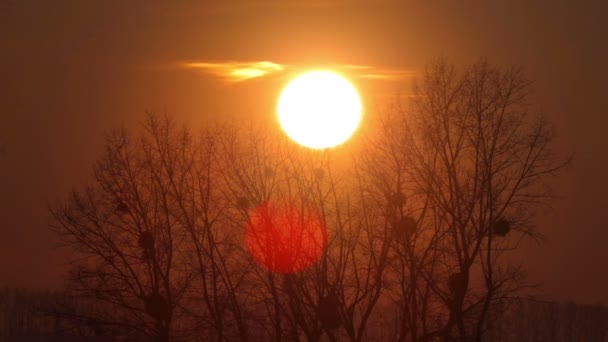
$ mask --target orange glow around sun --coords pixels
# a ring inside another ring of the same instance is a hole
[[[359,95],[355,87],[344,77],[334,72],[322,70],[307,72],[297,77],[287,84],[281,93],[277,107],[278,117],[281,127],[290,138],[301,145],[315,149],[324,149],[333,147],[341,144],[348,140],[358,127],[362,116],[362,107]]]
[[[327,243],[326,228],[316,209],[312,206],[299,201],[280,200],[262,203],[250,213],[248,222],[246,226],[245,239],[246,247],[256,263],[275,273],[284,274],[296,273],[309,267],[317,261],[324,251]]]

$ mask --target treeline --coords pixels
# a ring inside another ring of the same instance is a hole
[[[573,303],[564,303],[528,300],[520,300],[515,302],[504,312],[493,319],[488,329],[487,340],[499,342],[524,341],[551,341],[556,342],[579,341],[608,341],[608,307],[601,305],[581,305]]]
[[[528,341],[550,341],[554,342],[581,341],[606,341],[608,337],[608,307],[600,305],[586,305],[522,299],[514,302],[503,311],[497,314],[489,325],[485,341],[505,342]],[[66,309],[66,302],[72,306],[79,302],[59,292],[39,292],[20,289],[5,289],[0,290],[0,342],[28,341],[107,341],[112,339],[104,337],[102,329],[89,322],[79,321],[72,317],[55,314]],[[91,306],[80,303],[81,308],[85,309]]]
[[[47,291],[31,291],[23,289],[15,289],[5,288],[0,290],[0,341],[5,342],[21,341],[25,342],[70,341],[108,341],[102,335],[100,330],[96,329],[95,325],[88,322],[76,320],[68,314],[73,310],[94,313],[95,305],[85,300],[71,298],[63,293]]]

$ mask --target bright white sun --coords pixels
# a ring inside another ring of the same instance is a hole
[[[349,81],[335,72],[325,71],[311,71],[298,76],[287,84],[280,95],[277,108],[279,123],[288,136],[296,142],[304,146],[315,149],[323,149],[333,147],[343,143],[354,133],[360,122],[362,114],[362,107],[360,98],[356,89]]]

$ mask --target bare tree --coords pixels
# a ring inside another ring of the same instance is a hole
[[[225,181],[225,193],[235,204],[231,210],[235,231],[248,225],[257,208],[265,208],[266,203],[273,203],[299,212],[298,218],[308,217],[311,210],[317,213],[325,232],[317,242],[323,250],[318,260],[307,268],[293,273],[262,266],[251,265],[254,272],[244,277],[249,287],[241,290],[253,299],[246,304],[259,318],[256,330],[263,331],[259,338],[274,340],[298,340],[302,337],[309,341],[317,341],[321,339],[362,341],[366,339],[368,323],[373,320],[375,307],[381,298],[385,282],[383,274],[388,265],[388,251],[391,241],[386,239],[387,230],[378,228],[375,214],[364,198],[356,172],[342,160],[335,160],[332,151],[308,151],[281,137],[263,130],[235,128],[230,134],[223,135],[219,142],[221,146],[222,174]],[[265,251],[273,256],[272,248],[285,248],[281,246],[264,245]],[[273,211],[265,212],[265,216],[273,216]],[[292,243],[286,248],[298,247]]]
[[[379,157],[370,162],[369,175],[375,178],[376,187],[387,198],[395,193],[398,206],[396,213],[387,213],[386,217],[395,220],[395,226],[405,230],[407,242],[397,259],[404,267],[397,273],[402,287],[401,300],[411,303],[409,309],[403,309],[403,327],[409,327],[413,339],[442,335],[447,341],[455,336],[461,340],[481,340],[489,310],[520,288],[521,272],[501,261],[503,251],[514,249],[522,237],[534,237],[535,233],[529,222],[535,208],[550,196],[545,181],[565,164],[552,149],[552,133],[549,125],[529,110],[529,83],[519,68],[500,69],[482,61],[459,73],[455,67],[441,60],[429,67],[415,89],[415,94],[409,109],[398,108],[383,126],[384,134],[372,145]],[[428,327],[429,319],[440,322],[438,332]],[[416,333],[420,324],[423,333]],[[407,204],[409,215],[402,207]]]
[[[76,266],[69,278],[70,289],[74,295],[94,299],[107,305],[108,311],[106,317],[90,317],[103,326],[121,326],[140,336],[145,336],[160,341],[168,341],[172,333],[172,324],[186,290],[192,281],[191,276],[185,269],[186,257],[182,254],[185,237],[178,228],[182,223],[174,215],[179,203],[175,202],[173,183],[184,175],[182,165],[164,165],[169,160],[174,160],[191,147],[191,141],[187,132],[176,129],[171,121],[149,116],[145,125],[146,132],[140,140],[131,140],[123,130],[107,136],[105,154],[94,167],[94,183],[82,192],[73,192],[66,202],[51,208],[55,219],[54,228],[65,241],[75,249],[74,260]]]

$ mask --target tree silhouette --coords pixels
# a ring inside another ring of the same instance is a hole
[[[380,138],[371,141],[367,169],[381,201],[385,196],[389,210],[386,217],[402,230],[400,245],[395,250],[398,262],[396,275],[402,288],[397,297],[401,301],[403,321],[400,340],[442,335],[446,339],[481,340],[489,311],[522,286],[520,271],[503,262],[501,256],[504,251],[514,249],[522,237],[534,237],[535,233],[530,224],[530,219],[536,207],[550,196],[544,181],[566,164],[552,149],[552,133],[548,123],[529,111],[529,83],[518,68],[500,69],[482,61],[459,73],[453,66],[442,60],[429,66],[416,88],[410,108],[398,108],[382,124]],[[429,325],[429,321],[440,322],[434,329]]]
[[[191,139],[186,132],[176,130],[169,122],[150,116],[145,125],[146,132],[140,140],[131,140],[123,130],[107,136],[105,154],[94,167],[94,183],[84,191],[72,193],[67,201],[51,209],[55,219],[54,228],[65,241],[74,247],[78,263],[69,276],[70,290],[74,295],[94,299],[107,305],[108,311],[106,317],[95,317],[101,325],[125,327],[139,336],[146,336],[158,341],[169,341],[176,311],[192,279],[191,274],[182,271],[186,260],[183,237],[177,228],[182,223],[172,214],[178,206],[172,184],[178,177],[183,177],[186,170],[179,165],[163,163],[175,160],[180,154],[188,151],[192,145]]]
[[[124,130],[108,136],[104,157],[96,164],[93,184],[83,192],[74,192],[66,202],[53,207],[54,229],[75,249],[75,268],[70,277],[70,293],[104,305],[104,310],[81,314],[104,328],[117,339],[192,340],[200,339],[220,341],[365,340],[482,340],[488,327],[498,326],[499,314],[524,285],[522,272],[504,261],[503,252],[514,249],[522,238],[536,236],[530,222],[535,209],[551,195],[545,181],[565,164],[553,150],[550,126],[529,110],[529,83],[518,68],[497,68],[483,61],[459,72],[444,60],[430,65],[415,88],[415,95],[407,107],[398,105],[384,114],[362,150],[351,160],[333,151],[306,151],[273,130],[224,124],[208,128],[198,135],[177,127],[171,118],[149,115],[140,139],[133,140]]]

